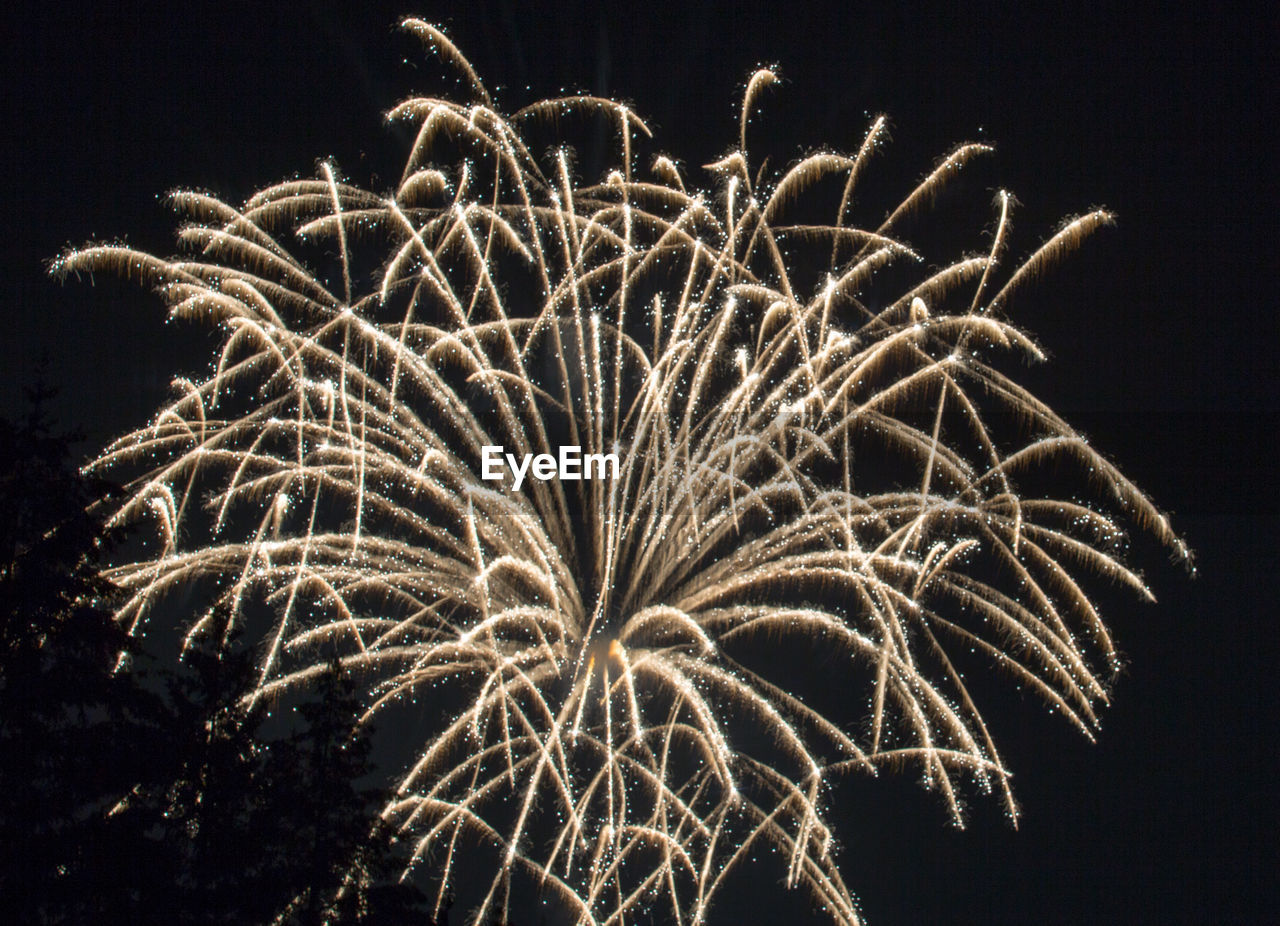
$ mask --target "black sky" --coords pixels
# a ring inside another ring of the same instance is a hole
[[[629,99],[657,131],[657,148],[680,156],[692,173],[733,144],[741,85],[758,64],[778,64],[785,83],[767,93],[758,130],[781,156],[857,145],[875,113],[891,115],[894,141],[868,178],[901,193],[956,141],[991,140],[998,148],[968,187],[981,204],[1001,185],[1018,195],[1015,252],[1025,255],[1067,215],[1105,204],[1120,220],[1056,270],[1015,313],[1054,358],[1027,379],[1172,514],[1199,557],[1195,581],[1140,543],[1137,555],[1161,603],[1108,598],[1112,625],[1131,662],[1094,746],[1015,695],[993,723],[1025,810],[1021,830],[1011,831],[994,800],[973,799],[968,830],[948,829],[940,802],[910,782],[854,782],[834,795],[846,875],[872,923],[1260,923],[1277,909],[1278,628],[1276,444],[1277,258],[1276,136],[1278,16],[1129,2],[1105,12],[1056,3],[995,7],[695,2],[664,8],[657,4],[399,2],[325,7],[123,3],[77,10],[21,2],[4,13],[3,337],[0,341],[0,412],[14,414],[43,354],[62,422],[86,433],[85,452],[150,417],[174,373],[202,371],[213,344],[204,333],[167,324],[159,302],[116,282],[54,284],[43,265],[67,245],[114,238],[167,254],[175,224],[158,197],[175,186],[205,187],[233,201],[330,156],[355,180],[387,186],[398,174],[403,141],[381,123],[381,113],[411,91],[446,90],[441,68],[392,27],[405,12],[442,23],[509,109],[566,88]],[[981,221],[961,239],[978,246]]]

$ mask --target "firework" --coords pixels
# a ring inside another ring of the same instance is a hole
[[[701,923],[729,874],[756,854],[775,856],[790,887],[803,887],[840,923],[861,921],[840,874],[824,793],[837,776],[912,765],[960,820],[963,788],[994,792],[1016,814],[1006,770],[956,660],[991,662],[1090,736],[1117,653],[1082,581],[1102,577],[1151,595],[1123,558],[1121,527],[1136,525],[1186,555],[1163,515],[1069,425],[998,368],[1006,358],[1043,358],[1003,310],[1027,281],[1110,219],[1100,210],[1070,220],[1024,263],[1004,270],[1012,198],[998,195],[994,231],[984,251],[932,271],[900,238],[900,226],[985,146],[959,146],[873,231],[851,223],[849,203],[886,128],[876,119],[855,154],[813,153],[773,178],[757,171],[746,148],[748,116],[772,72],[759,71],[746,86],[738,148],[710,167],[711,189],[700,191],[664,156],[640,171],[635,143],[650,131],[626,105],[588,96],[544,101],[503,116],[462,54],[433,26],[405,23],[465,79],[464,99],[410,98],[389,114],[417,132],[399,183],[388,195],[357,188],[324,164],[317,177],[264,188],[239,209],[195,191],[175,193],[187,255],[167,260],[119,246],[91,246],[63,256],[57,272],[112,270],[155,286],[174,315],[217,327],[222,345],[208,377],[176,380],[174,397],[150,425],[110,445],[94,466],[130,483],[116,520],[154,525],[154,547],[110,571],[129,593],[118,619],[141,636],[166,596],[178,590],[210,603],[185,626],[186,642],[245,629],[263,641],[258,697],[277,697],[323,673],[334,650],[368,692],[366,723],[411,701],[457,709],[438,724],[424,723],[384,816],[399,826],[444,899],[458,866],[489,859],[475,921],[505,918],[515,884],[531,885],[588,924],[642,918]],[[575,111],[608,121],[618,142],[618,166],[590,184],[577,178],[567,148],[535,158],[527,131]],[[825,225],[790,219],[813,186],[843,190]],[[873,279],[907,280],[891,299],[867,300]]]

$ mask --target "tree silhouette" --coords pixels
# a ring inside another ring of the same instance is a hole
[[[237,647],[188,651],[180,671],[158,671],[112,620],[116,589],[99,574],[98,555],[115,540],[89,510],[111,488],[81,475],[71,463],[71,436],[53,433],[42,413],[44,394],[36,391],[32,411],[23,423],[0,419],[0,906],[9,921],[51,923],[391,923],[428,921],[423,894],[395,878],[405,868],[392,834],[376,817],[386,794],[362,783],[374,774],[367,737],[352,735],[359,706],[351,679],[336,661],[284,734],[264,734],[271,707],[245,698],[253,687],[252,654]]]
[[[120,800],[157,770],[147,755],[167,720],[163,702],[139,684],[139,674],[114,672],[120,654],[135,646],[110,619],[114,588],[100,577],[96,560],[111,538],[85,509],[106,487],[81,476],[70,463],[71,436],[53,434],[42,412],[47,394],[36,389],[30,414],[23,423],[0,420],[0,827],[0,905],[15,921],[76,922],[93,914],[94,885],[102,875],[101,861],[127,854],[143,862],[140,845],[127,838],[112,813]]]
[[[359,707],[350,678],[335,661],[310,700],[296,708],[302,724],[285,736],[272,738],[262,734],[269,708],[246,698],[255,680],[251,652],[236,647],[216,653],[197,649],[184,657],[190,672],[173,684],[172,700],[182,718],[177,727],[187,733],[175,777],[148,805],[153,815],[158,808],[167,830],[164,840],[178,848],[165,881],[178,887],[171,897],[157,884],[156,894],[192,923],[274,922],[291,924],[428,922],[423,894],[395,880],[404,865],[397,855],[392,830],[377,819],[385,795],[380,789],[358,785],[373,774],[367,737],[352,734]]]
[[[384,789],[358,785],[372,773],[369,731],[352,729],[361,707],[354,681],[335,659],[317,686],[314,699],[298,708],[306,724],[276,753],[286,765],[270,778],[281,789],[275,799],[289,807],[289,831],[281,834],[289,845],[281,847],[294,859],[293,883],[307,885],[293,908],[293,921],[304,924],[329,922],[390,923],[427,921],[424,897],[416,889],[397,881],[406,864],[398,855],[394,829],[380,820],[377,814],[388,798]]]

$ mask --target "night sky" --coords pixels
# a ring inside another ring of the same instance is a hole
[[[52,282],[43,269],[63,248],[96,238],[171,253],[175,223],[161,196],[176,186],[206,188],[233,202],[331,156],[349,177],[382,190],[398,177],[406,139],[382,124],[381,113],[409,93],[451,90],[445,70],[393,26],[407,12],[444,25],[507,110],[560,91],[588,91],[629,100],[692,175],[735,143],[742,84],[760,64],[778,65],[784,82],[766,93],[755,133],[784,161],[820,147],[854,149],[875,114],[890,115],[893,139],[862,182],[902,196],[956,142],[981,139],[998,147],[957,189],[981,208],[956,240],[978,248],[996,187],[1016,193],[1014,255],[1027,255],[1067,216],[1102,204],[1118,214],[1118,225],[1097,235],[1018,302],[1013,314],[1052,357],[1023,379],[1168,511],[1198,557],[1196,579],[1144,541],[1133,552],[1160,602],[1103,593],[1104,613],[1129,661],[1094,745],[1010,689],[987,717],[1013,771],[1024,819],[1011,830],[996,800],[972,796],[968,829],[950,828],[941,801],[909,779],[850,782],[833,793],[831,816],[844,843],[842,871],[871,923],[1259,923],[1277,910],[1277,670],[1280,654],[1276,471],[1277,231],[1275,216],[1278,19],[1148,3],[1089,13],[1064,4],[975,11],[939,4],[925,12],[894,4],[680,4],[556,3],[532,10],[514,2],[354,4],[339,13],[300,3],[291,11],[197,4],[114,4],[73,14],[21,1],[4,13],[3,337],[0,342],[0,413],[15,416],[43,361],[60,423],[84,433],[83,455],[151,417],[175,373],[203,373],[215,343],[207,332],[166,322],[159,301],[115,280]],[[743,896],[722,902],[719,921],[790,922],[785,903],[759,907]],[[584,132],[579,161],[588,175],[605,149]]]

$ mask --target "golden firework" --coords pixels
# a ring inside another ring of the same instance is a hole
[[[176,395],[151,424],[113,443],[94,465],[130,482],[116,521],[154,524],[156,547],[110,572],[130,593],[119,620],[140,635],[160,599],[179,588],[208,595],[185,638],[261,630],[260,698],[309,684],[334,650],[368,688],[367,722],[406,700],[459,706],[455,715],[425,726],[384,813],[411,840],[446,896],[460,853],[491,858],[475,921],[505,917],[514,882],[533,884],[590,924],[652,916],[701,923],[729,873],[760,849],[780,858],[787,885],[805,887],[838,923],[861,921],[839,871],[823,791],[836,775],[915,765],[959,820],[963,782],[997,793],[1015,814],[1007,771],[955,660],[985,656],[1090,736],[1117,652],[1083,582],[1099,576],[1151,595],[1121,555],[1121,525],[1136,525],[1186,556],[1163,515],[1068,424],[998,367],[1008,357],[1042,359],[1041,351],[1002,311],[1019,288],[1111,217],[1098,210],[1069,221],[1024,263],[1003,271],[1012,198],[998,194],[994,232],[984,252],[929,270],[898,228],[985,145],[959,146],[873,230],[850,223],[850,201],[886,128],[876,119],[855,154],[813,153],[772,178],[755,168],[746,147],[747,118],[769,70],[747,83],[738,148],[710,167],[711,188],[700,190],[665,156],[640,175],[635,142],[650,131],[626,105],[589,96],[554,99],[502,115],[464,57],[430,24],[405,23],[466,79],[466,99],[409,98],[389,114],[417,130],[398,186],[383,195],[347,183],[326,163],[315,178],[269,186],[238,208],[199,192],[175,193],[187,255],[166,260],[120,246],[90,246],[63,256],[56,272],[111,270],[155,286],[174,315],[217,327],[222,345],[208,377],[176,380]],[[614,126],[620,160],[599,182],[581,182],[564,147],[536,158],[526,128],[577,111]],[[565,447],[616,462],[596,478],[484,476],[487,452],[558,459]],[[788,219],[811,192],[836,182],[843,191],[827,225]],[[863,299],[874,273],[911,281],[875,307]]]

